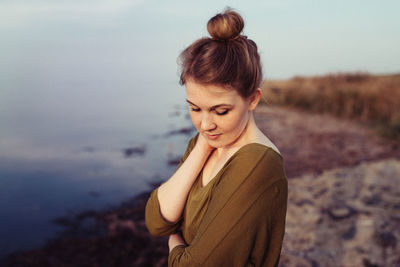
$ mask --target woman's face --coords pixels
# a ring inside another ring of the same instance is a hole
[[[192,121],[198,132],[204,136],[210,145],[217,148],[232,145],[239,138],[245,128],[250,116],[251,110],[256,107],[250,104],[250,101],[245,99],[238,94],[236,90],[228,90],[222,87],[215,85],[203,85],[196,83],[189,79],[186,83],[186,100],[189,104],[189,109]]]

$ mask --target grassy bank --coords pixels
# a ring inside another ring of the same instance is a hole
[[[303,77],[297,76],[287,80],[265,80],[262,86],[263,94],[263,103],[296,107],[307,111],[319,113],[328,113],[338,117],[353,119],[366,123],[384,137],[396,139],[400,137],[400,74],[382,75],[374,75],[367,73],[339,73],[322,76]]]

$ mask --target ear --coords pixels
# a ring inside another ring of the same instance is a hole
[[[261,97],[262,93],[261,88],[257,88],[251,96],[250,95],[249,102],[249,110],[254,110],[256,107]]]

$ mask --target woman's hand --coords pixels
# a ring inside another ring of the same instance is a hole
[[[186,245],[184,241],[180,235],[181,234],[176,233],[169,236],[168,247],[169,245],[169,252],[171,252],[173,248],[179,245]]]
[[[216,148],[211,146],[210,146],[205,137],[200,133],[199,134],[198,139],[197,139],[195,147],[199,149],[205,153],[209,154],[210,153]]]

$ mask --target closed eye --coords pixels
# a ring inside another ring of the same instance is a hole
[[[223,116],[221,115],[226,115],[228,113],[229,109],[227,109],[221,113],[217,112],[218,115]]]
[[[226,115],[229,111],[229,109],[224,110],[226,111],[220,112],[216,112],[217,115],[221,116]],[[201,110],[197,108],[198,109],[192,108],[190,109],[195,112],[199,112]]]

